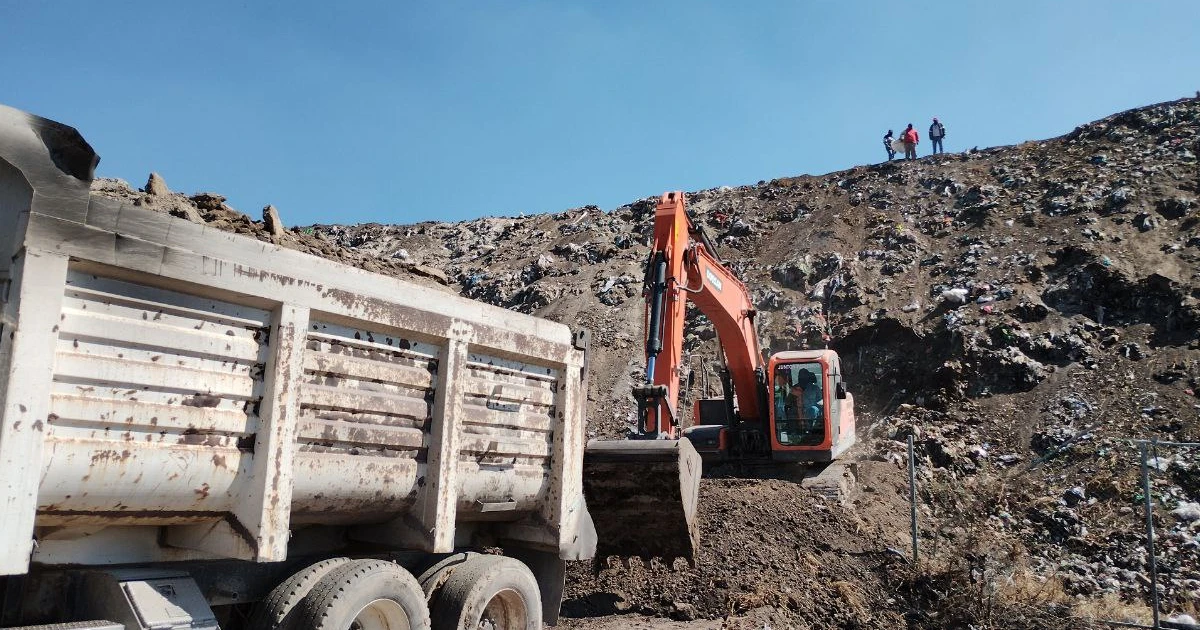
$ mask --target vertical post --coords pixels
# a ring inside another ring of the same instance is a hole
[[[916,498],[915,471],[915,459],[914,436],[910,433],[908,436],[908,470],[911,525],[912,553],[912,561],[915,568],[918,564],[918,518]]]
[[[468,324],[456,321],[451,327],[450,335],[442,349],[438,363],[437,384],[433,406],[433,419],[428,446],[426,482],[419,495],[417,512],[427,550],[434,553],[447,553],[453,550],[458,490],[458,468],[462,437],[461,421],[463,413],[465,377],[469,341],[472,331]]]
[[[1160,626],[1160,605],[1157,587],[1157,573],[1154,540],[1153,509],[1149,476],[1147,442],[1142,439],[1139,443],[1142,488],[1144,496],[1144,507],[1146,523],[1146,545],[1148,553],[1153,611],[1153,628],[1157,630]]]
[[[235,511],[240,521],[255,536],[257,561],[278,561],[286,559],[290,520],[295,435],[299,410],[299,390],[303,369],[303,360],[309,317],[308,308],[284,303],[276,309],[272,318],[272,335],[264,380],[259,426],[255,438],[255,452],[251,486]]]
[[[583,452],[586,439],[583,430],[586,413],[586,365],[579,363],[569,362],[557,369],[559,374],[555,402],[556,415],[553,423],[553,450],[551,456],[551,499],[542,504],[541,517],[548,523],[557,524],[559,549],[564,550],[571,547],[578,528],[574,526],[584,515],[584,504],[582,500],[582,474]],[[579,359],[583,359],[584,353],[578,352]]]
[[[238,498],[231,511],[233,518],[214,523],[174,525],[165,528],[164,541],[170,546],[201,551],[220,556],[262,562],[287,560],[294,465],[295,435],[299,411],[298,390],[301,381],[309,312],[307,308],[285,303],[276,308],[272,317],[269,349],[266,360],[254,447],[254,455],[250,470],[239,473]]]
[[[12,290],[6,307],[11,328],[6,327],[6,337],[0,344],[0,355],[7,358],[0,374],[0,575],[22,574],[27,571],[32,553],[38,491],[41,478],[44,441],[50,429],[47,425],[59,324],[68,265],[67,256],[27,249],[14,264]]]

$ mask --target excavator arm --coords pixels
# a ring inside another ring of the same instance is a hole
[[[689,440],[680,439],[680,415],[678,409],[686,308],[689,299],[711,320],[721,340],[736,395],[739,416],[757,418],[763,405],[765,374],[754,324],[754,312],[747,289],[719,259],[705,234],[688,217],[682,192],[665,193],[656,208],[653,246],[648,258],[645,289],[645,382],[632,391],[638,403],[638,424],[629,440],[592,441],[586,448],[583,479],[585,494],[597,530],[599,556],[692,557],[699,541],[696,515],[702,459]]]
[[[717,333],[733,385],[739,417],[759,418],[765,372],[754,319],[755,313],[748,289],[720,259],[702,229],[693,223],[687,211],[683,192],[669,192],[662,196],[656,208],[653,243],[646,270],[646,384],[634,390],[639,403],[639,432],[641,437],[678,438],[680,419],[678,408],[686,307],[689,300],[712,322]]]

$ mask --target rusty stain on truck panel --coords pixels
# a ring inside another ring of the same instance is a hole
[[[180,401],[182,405],[194,407],[208,408],[217,407],[220,403],[222,398],[208,394],[197,393]]]
[[[236,264],[233,267],[234,273],[241,276],[254,278],[260,281],[273,281],[282,286],[288,286],[297,284],[298,280],[294,277]]]

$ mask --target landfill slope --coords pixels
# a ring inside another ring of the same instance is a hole
[[[706,479],[702,487],[702,550],[694,568],[639,563],[571,568],[566,615],[637,613],[700,619],[763,613],[789,627],[876,627],[909,618],[920,627],[1040,627],[1069,614],[1144,619],[1149,593],[1136,439],[1200,442],[1200,101],[1185,99],[1115,114],[1053,139],[688,193],[689,207],[730,266],[752,290],[761,334],[769,351],[828,345],[838,350],[861,416],[857,491],[843,507],[810,493],[785,474],[746,473],[752,479]],[[551,214],[410,225],[318,225],[264,237],[260,222],[241,223],[213,210],[203,216],[293,247],[387,273],[411,276],[473,298],[592,330],[588,437],[621,437],[633,423],[635,406],[629,390],[642,375],[642,278],[656,195],[605,212],[592,206]],[[1200,602],[1200,452],[1161,447],[1152,470],[1160,585],[1165,611],[1194,612]],[[682,406],[720,390],[714,329],[696,314],[685,337],[685,362],[695,377]],[[897,556],[909,545],[905,474],[907,436],[916,438],[923,573],[915,576]],[[1009,625],[996,625],[997,610],[1013,611]]]
[[[1054,583],[1026,599],[1057,614],[1144,615],[1149,590],[1139,508],[1137,451],[1128,438],[1198,441],[1200,198],[1200,102],[1188,99],[1122,112],[1042,141],[689,193],[689,207],[730,265],[753,291],[765,345],[771,350],[829,345],[839,351],[863,419],[856,456],[903,476],[906,438],[915,433],[922,490],[921,541],[933,558],[929,570],[960,571],[982,582],[1008,582],[1014,601],[1022,597],[1012,575]],[[339,243],[384,258],[397,258],[443,269],[461,294],[591,329],[595,335],[589,412],[591,437],[619,437],[631,426],[635,408],[629,391],[642,370],[642,278],[655,196],[606,212],[590,206],[556,214],[402,226],[331,226],[317,229]],[[700,571],[682,581],[633,571],[602,573],[598,582],[573,573],[572,591],[620,592],[624,609],[672,615],[673,605],[712,597],[741,609],[740,591],[715,587],[715,577],[757,568],[776,605],[799,596],[792,613],[804,618],[808,605],[839,600],[834,583],[841,567],[870,561],[833,554],[820,559],[829,572],[806,589],[783,590],[795,567],[772,560],[753,520],[741,531],[724,530],[729,514],[818,509],[814,496],[764,494],[764,504],[741,505],[706,480],[702,537],[741,552],[723,569],[700,558]],[[1200,521],[1188,507],[1200,500],[1198,450],[1163,452],[1154,478],[1165,609],[1185,611],[1200,602]],[[908,527],[902,495],[867,486],[851,505],[853,518],[878,517],[867,528],[875,550],[906,546]],[[718,393],[715,334],[701,317],[695,317],[684,344],[695,385],[685,398]],[[873,556],[874,568],[859,574],[875,624],[909,603],[870,600],[887,560]],[[958,601],[954,585],[928,580],[927,605]],[[698,615],[718,615],[718,605],[699,604]],[[797,526],[798,550],[811,549]]]

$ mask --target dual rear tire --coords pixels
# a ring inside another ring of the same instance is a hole
[[[526,565],[509,557],[468,553],[452,555],[423,573],[420,582],[430,600],[434,630],[540,630],[542,626],[542,609],[540,591],[537,581]]]
[[[355,560],[333,569],[317,582],[300,605],[299,628],[317,630],[430,630],[429,613],[421,590],[415,578],[405,569],[394,563],[381,560]]]
[[[352,560],[336,558],[312,565],[279,585],[256,609],[250,627],[279,630],[540,630],[542,623],[540,592],[534,576],[523,563],[506,557],[476,554],[453,554],[426,571],[419,582],[406,570],[395,563],[379,560]]]

